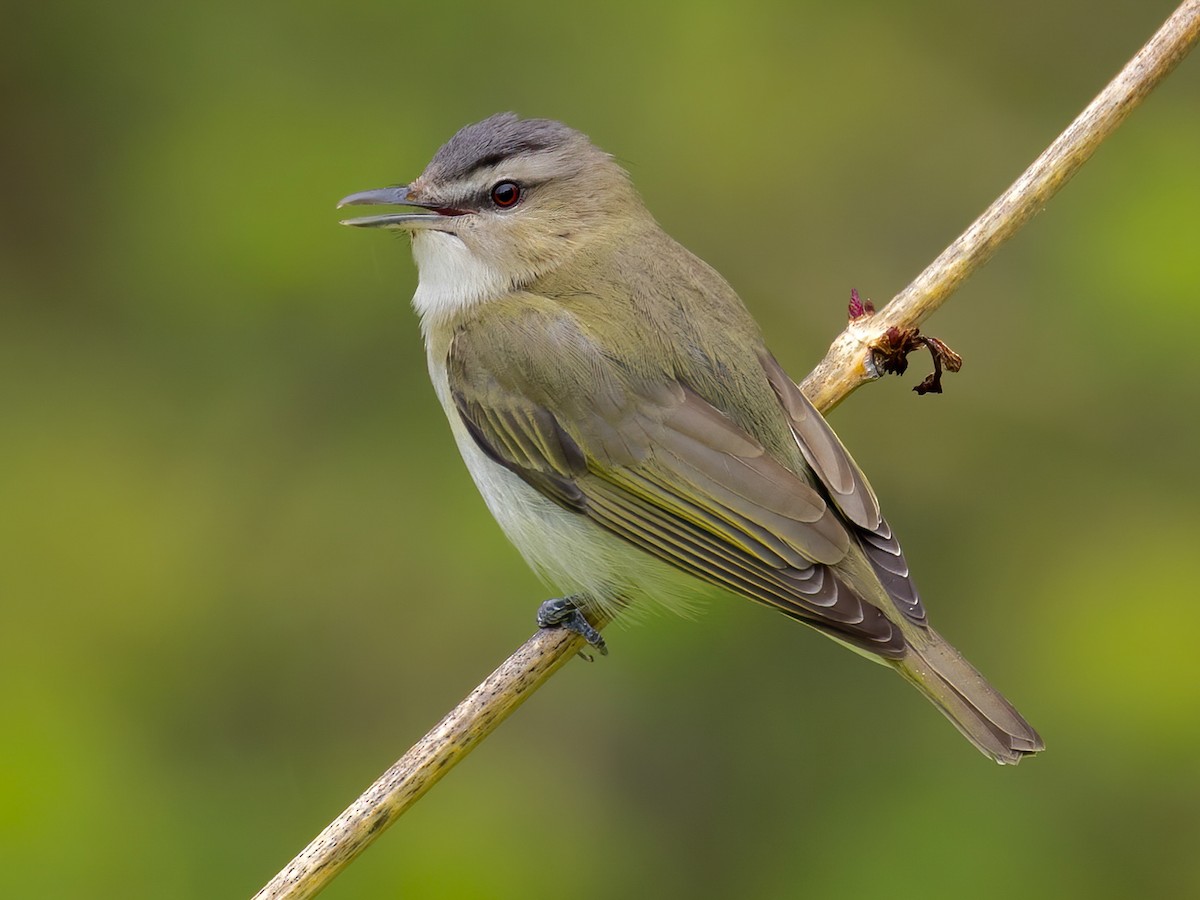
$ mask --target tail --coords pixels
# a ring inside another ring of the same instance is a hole
[[[904,658],[890,663],[940,709],[962,734],[982,752],[999,763],[1016,765],[1023,757],[1044,750],[1044,743],[1038,734],[1013,707],[959,652],[931,628],[908,631],[909,651]]]

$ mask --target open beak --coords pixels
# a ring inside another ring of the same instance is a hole
[[[447,221],[454,217],[466,214],[470,211],[438,206],[415,199],[408,185],[359,192],[345,197],[337,204],[337,208],[358,205],[376,205],[416,207],[430,211],[423,213],[398,213],[343,219],[340,224],[357,227],[386,227],[410,230],[417,229],[450,230],[446,227]]]

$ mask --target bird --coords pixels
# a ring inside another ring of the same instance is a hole
[[[583,133],[557,121],[500,113],[460,129],[436,152],[422,173],[408,184],[350,194],[338,206],[384,205],[409,209],[342,220],[345,225],[408,233],[419,277],[412,302],[419,316],[431,379],[462,457],[489,510],[527,562],[560,596],[540,605],[538,624],[575,629],[603,652],[604,640],[589,618],[622,616],[657,605],[684,610],[707,590],[767,605],[901,675],[938,708],[977,749],[1000,764],[1012,764],[1045,748],[1041,737],[962,655],[931,627],[904,554],[868,481],[834,432],[767,348],[759,326],[727,280],[665,232],[645,205],[627,172]]]

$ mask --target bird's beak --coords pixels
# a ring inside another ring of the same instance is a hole
[[[380,205],[416,207],[430,210],[426,213],[389,214],[343,219],[340,224],[357,227],[385,227],[409,230],[420,229],[447,230],[446,224],[449,219],[466,214],[470,211],[446,207],[419,200],[410,187],[406,185],[366,191],[352,194],[339,201],[337,208],[356,205]]]

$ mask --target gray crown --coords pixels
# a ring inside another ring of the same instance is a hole
[[[522,119],[510,111],[494,115],[482,121],[464,127],[439,149],[425,170],[425,177],[444,182],[463,179],[478,169],[495,165],[515,155],[550,150],[564,149],[573,145],[590,146],[587,136],[557,121],[537,118]]]

